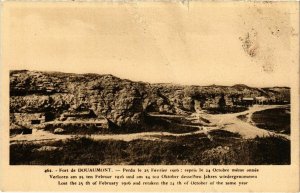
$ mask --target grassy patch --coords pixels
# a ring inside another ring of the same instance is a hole
[[[238,143],[234,150],[239,156],[237,160],[239,164],[254,165],[266,165],[270,164],[275,165],[285,165],[290,164],[290,141],[282,137],[276,136],[272,136],[268,137],[257,137],[254,139],[244,141]]]
[[[290,117],[289,108],[276,108],[274,109],[269,109],[253,113],[252,118],[253,121],[257,127],[262,128],[268,130],[274,131],[279,133],[290,134]]]
[[[230,106],[226,106],[228,107],[220,108],[209,108],[205,109],[207,113],[212,114],[220,114],[235,113],[242,112],[248,110],[248,108],[246,107]]]
[[[210,140],[203,134],[199,134],[176,137],[168,137],[168,140],[159,140],[155,141],[141,140],[136,140],[128,142],[107,140],[95,141],[89,138],[80,138],[35,145],[30,143],[20,144],[12,144],[10,147],[10,164],[15,165],[96,165],[100,164],[105,165],[119,165],[123,164],[130,165],[180,165],[184,164],[191,165],[203,165],[212,164],[216,165],[223,164],[229,164],[233,165],[238,164],[245,165],[258,164],[290,164],[290,141],[276,136],[245,140],[240,138],[237,134],[233,134],[229,132],[220,131],[210,133],[214,140]],[[48,151],[41,148],[45,145],[58,148]]]
[[[177,133],[187,133],[197,131],[198,129],[196,126],[197,125],[193,124],[189,121],[183,118],[179,117],[172,117],[168,118],[164,117],[156,117],[149,116],[145,117],[145,131],[149,131]],[[190,126],[186,126],[188,125],[192,125]],[[195,126],[191,126],[194,125],[195,125]]]

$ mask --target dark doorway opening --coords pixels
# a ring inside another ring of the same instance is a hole
[[[31,120],[31,124],[40,124],[41,122],[41,120]]]

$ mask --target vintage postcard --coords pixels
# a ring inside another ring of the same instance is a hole
[[[299,192],[299,2],[243,2],[203,1],[141,2],[131,1],[103,2],[63,2],[7,1],[1,3],[1,158],[0,191],[122,191],[191,192],[204,191],[217,192],[221,191],[258,192],[264,191]]]

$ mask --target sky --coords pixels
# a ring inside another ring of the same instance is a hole
[[[5,3],[2,12],[3,19],[1,24],[2,34],[2,64],[10,69],[21,69],[86,73],[112,74],[119,77],[137,81],[156,83],[170,83],[200,85],[224,85],[245,84],[251,86],[289,86],[292,82],[293,73],[298,72],[299,52],[299,26],[298,22],[299,10],[297,3],[223,3],[219,2],[211,3],[116,3],[112,4],[104,3],[30,3]]]

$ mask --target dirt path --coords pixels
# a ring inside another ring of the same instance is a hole
[[[283,107],[283,105],[266,105],[264,106],[254,106],[249,108],[249,110],[243,112],[230,114],[207,114],[202,112],[194,113],[190,118],[196,120],[200,117],[204,118],[210,121],[210,123],[204,126],[186,125],[188,126],[199,127],[198,131],[186,133],[179,134],[166,132],[146,132],[127,134],[117,134],[85,135],[81,135],[90,137],[96,140],[115,140],[130,141],[138,139],[149,140],[161,140],[160,137],[163,136],[184,136],[198,134],[202,133],[206,134],[209,139],[211,139],[209,132],[213,130],[223,129],[235,133],[239,133],[242,137],[247,139],[251,138],[273,135],[280,135],[289,139],[289,135],[278,134],[262,129],[256,127],[250,124],[251,120],[251,115],[255,112],[274,108]],[[16,143],[24,141],[36,142],[47,141],[64,140],[72,138],[78,137],[78,135],[59,135],[48,132],[41,130],[33,130],[32,135],[17,135],[10,138],[11,143]],[[237,118],[237,116],[248,114],[248,120],[249,121],[245,122]]]
[[[261,137],[265,136],[274,135],[279,135],[284,137],[288,139],[290,138],[290,136],[282,134],[278,134],[264,129],[261,129],[251,124],[251,117],[254,112],[281,107],[285,107],[287,105],[253,105],[255,106],[249,108],[249,110],[242,112],[230,114],[208,114],[199,112],[199,114],[194,116],[200,116],[210,121],[210,125],[217,125],[221,127],[225,130],[235,133],[239,133],[243,138],[254,138],[257,136]],[[247,119],[248,118],[246,122],[241,120],[237,118],[240,115],[247,115]]]
[[[11,144],[23,141],[39,142],[43,141],[47,141],[64,140],[74,138],[80,136],[86,136],[96,140],[115,140],[130,141],[138,139],[149,140],[160,140],[161,135],[162,136],[185,136],[197,134],[202,133],[207,134],[207,131],[215,130],[221,128],[215,127],[206,127],[204,128],[200,126],[194,126],[199,128],[199,130],[194,132],[184,133],[179,133],[181,134],[176,133],[162,132],[146,132],[127,134],[103,134],[81,135],[59,135],[51,133],[46,131],[40,130],[33,130],[32,134],[30,135],[17,135],[13,137],[10,138]]]

